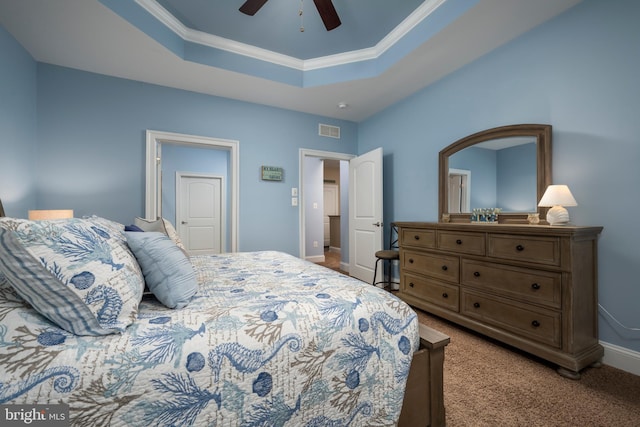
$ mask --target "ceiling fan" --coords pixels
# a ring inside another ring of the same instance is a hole
[[[314,2],[327,31],[331,31],[341,25],[341,21],[333,5],[331,0],[314,0]],[[252,16],[269,0],[248,0],[239,8],[240,12]]]

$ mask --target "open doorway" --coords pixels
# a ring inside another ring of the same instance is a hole
[[[322,226],[306,226],[317,218],[322,224],[322,211],[317,200],[321,197],[313,198],[314,191],[322,192],[323,174],[321,165],[323,160],[332,159],[341,161],[341,173],[344,168],[344,173],[341,177],[341,197],[344,201],[341,205],[341,216],[349,219],[341,224],[341,246],[342,264],[350,276],[369,283],[373,279],[375,270],[375,252],[382,249],[383,237],[383,223],[382,164],[383,152],[381,147],[358,156],[344,154],[300,149],[300,257],[306,260],[321,240],[322,234],[318,240],[308,237],[308,233],[318,230],[322,233]]]
[[[342,222],[346,220],[341,213],[341,191],[342,187],[341,170],[341,163],[346,161],[330,160],[323,160],[323,238],[324,262],[321,264],[335,270],[343,271],[341,264],[341,250]]]
[[[225,201],[228,211],[225,217],[227,224],[223,226],[229,236],[226,240],[226,247],[222,248],[222,252],[234,252],[238,250],[238,233],[239,213],[238,209],[239,191],[239,141],[158,131],[146,130],[146,174],[145,197],[145,218],[150,219],[155,219],[163,215],[163,206],[162,202],[164,192],[162,187],[163,152],[174,146],[185,147],[190,147],[209,150],[221,150],[228,153],[225,158],[227,164],[227,196]],[[175,189],[166,194],[175,195]]]
[[[300,254],[301,258],[318,263],[325,263],[329,254],[334,259],[332,265],[343,271],[348,271],[348,246],[349,242],[348,205],[348,161],[355,156],[349,154],[300,149]],[[333,198],[325,203],[328,197]],[[331,238],[333,233],[333,244]]]

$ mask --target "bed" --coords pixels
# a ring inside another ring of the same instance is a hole
[[[100,217],[36,222],[0,217],[0,404],[68,404],[71,425],[87,426],[209,425],[214,426],[328,426],[445,425],[442,392],[442,364],[448,337],[420,324],[413,309],[386,291],[281,252],[266,251],[187,257],[177,241],[163,232],[124,231],[124,226]]]

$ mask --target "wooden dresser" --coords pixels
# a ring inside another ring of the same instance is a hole
[[[409,304],[491,337],[556,364],[561,375],[575,379],[580,377],[579,371],[585,367],[598,364],[603,355],[603,348],[598,341],[597,238],[603,227],[494,224],[397,222],[399,235],[401,284],[398,296]]]

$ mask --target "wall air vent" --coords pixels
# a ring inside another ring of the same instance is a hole
[[[333,138],[340,139],[340,127],[323,124],[319,123],[319,135],[322,136]]]

